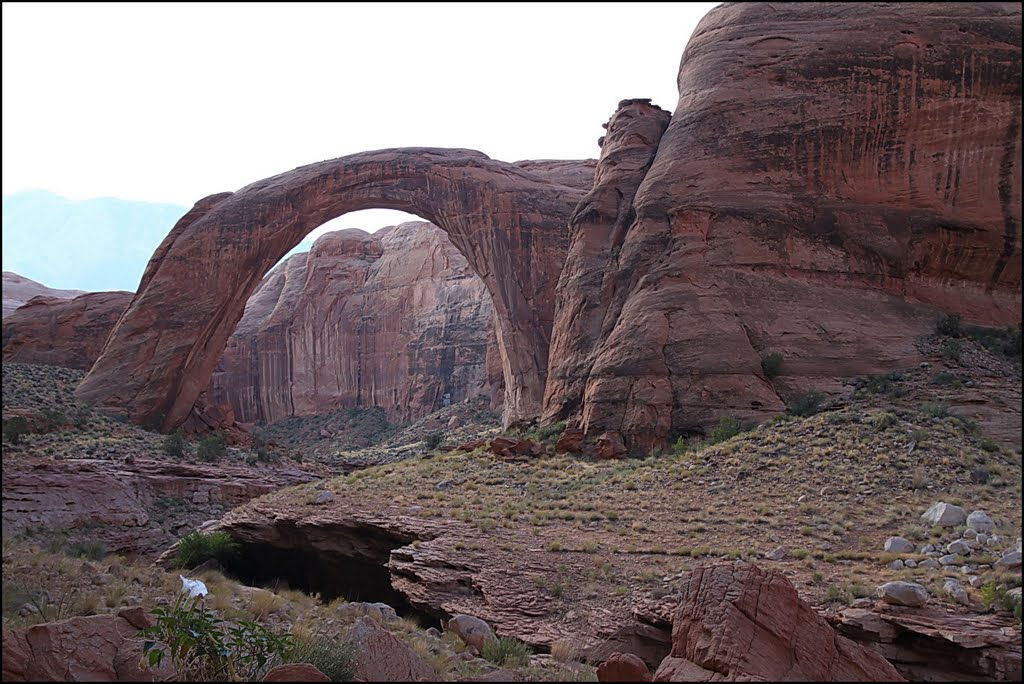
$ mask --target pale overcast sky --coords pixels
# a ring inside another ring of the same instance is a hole
[[[2,134],[3,194],[40,187],[74,199],[109,197],[191,205],[197,200],[301,165],[366,150],[407,146],[474,148],[500,160],[596,158],[602,127],[620,99],[646,97],[670,111],[676,106],[676,70],[685,45],[700,18],[718,3],[418,4],[48,4],[2,3]],[[371,230],[394,221],[398,211],[340,218],[341,223]]]

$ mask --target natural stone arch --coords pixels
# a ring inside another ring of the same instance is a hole
[[[361,153],[302,167],[252,184],[237,191],[203,198],[178,222],[150,260],[135,297],[111,333],[99,358],[76,391],[77,398],[129,416],[134,422],[172,428],[182,423],[205,387],[227,341],[264,274],[313,229],[348,212],[376,207],[411,212],[441,227],[485,283],[493,299],[505,380],[505,424],[539,415],[545,382],[556,284],[567,247],[567,218],[592,182],[593,161],[504,163],[472,150],[405,148]]]

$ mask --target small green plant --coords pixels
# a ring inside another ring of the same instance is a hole
[[[777,352],[770,352],[763,355],[761,361],[762,370],[765,376],[770,379],[776,377],[781,373],[783,362],[783,356]]]
[[[182,432],[179,429],[165,436],[162,443],[162,450],[164,454],[172,458],[180,459],[184,456],[185,442]]]
[[[530,647],[523,642],[513,638],[503,637],[494,640],[485,642],[482,649],[482,656],[487,660],[499,666],[520,667],[528,664],[531,651]]]
[[[434,431],[428,434],[424,439],[425,446],[430,450],[434,450],[440,445],[443,440],[443,433]]]
[[[3,422],[3,438],[13,445],[19,444],[23,435],[29,433],[29,425],[27,420],[22,416],[15,416]]]
[[[896,424],[897,420],[896,416],[892,413],[883,410],[882,412],[875,414],[871,417],[871,423],[877,431],[881,431]]]
[[[271,662],[280,658],[291,650],[291,637],[286,634],[277,634],[254,622],[238,621],[230,625],[206,608],[201,597],[190,598],[182,592],[172,606],[152,609],[155,624],[143,630],[143,656],[148,667],[158,667],[168,654],[178,679],[184,681],[256,681],[260,679]]]
[[[949,402],[938,401],[940,402],[926,402],[921,407],[921,412],[925,415],[934,418],[943,419],[949,417],[951,414]]]
[[[349,682],[354,680],[356,675],[355,660],[357,652],[355,644],[346,640],[336,640],[319,634],[311,637],[293,638],[292,648],[284,654],[282,660],[286,663],[308,663],[317,668],[334,682]]]
[[[987,437],[983,437],[978,444],[983,451],[991,453],[999,451],[999,447],[997,443],[993,440]]]
[[[710,439],[711,443],[715,444],[726,440],[741,433],[753,430],[754,424],[738,420],[732,417],[722,417],[717,425],[712,431]]]
[[[226,455],[226,443],[222,434],[218,433],[212,433],[200,441],[197,451],[199,459],[206,462],[217,462]]]
[[[67,549],[67,554],[73,556],[99,561],[106,557],[107,551],[105,544],[100,541],[79,541],[69,545]]]
[[[240,546],[227,532],[219,531],[210,534],[202,534],[196,531],[186,535],[179,540],[176,548],[172,566],[176,568],[191,568],[210,559],[214,559],[225,565],[236,559]]]
[[[810,391],[796,398],[789,405],[787,410],[792,415],[804,417],[815,415],[822,410],[825,399],[824,395],[817,391]]]
[[[943,357],[948,360],[959,361],[962,354],[962,344],[959,340],[950,338],[945,340],[943,343],[941,352]]]

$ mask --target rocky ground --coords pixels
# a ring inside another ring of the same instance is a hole
[[[617,650],[638,653],[653,669],[669,651],[671,621],[693,570],[717,562],[749,562],[787,579],[803,599],[842,632],[860,640],[889,639],[886,653],[906,677],[916,656],[893,633],[940,641],[945,649],[974,649],[973,663],[999,663],[987,676],[1013,671],[1004,654],[1020,648],[1020,627],[1006,594],[1020,587],[1021,447],[998,428],[1019,419],[1020,366],[966,338],[954,356],[937,337],[921,341],[930,362],[884,376],[850,379],[847,396],[756,426],[724,423],[716,434],[642,459],[601,460],[591,451],[555,454],[560,426],[508,435],[535,443],[534,454],[497,455],[488,443],[500,433],[493,414],[474,404],[455,405],[405,428],[387,426],[359,411],[279,423],[261,432],[269,446],[228,450],[218,463],[206,463],[193,442],[177,460],[164,453],[165,436],[115,421],[73,401],[71,392],[81,373],[59,368],[4,364],[4,626],[13,629],[56,618],[154,607],[170,600],[180,583],[176,575],[151,564],[156,552],[210,520],[259,553],[285,552],[300,567],[365,569],[387,567],[391,586],[410,600],[386,626],[442,679],[508,675],[530,680],[594,678],[595,666]],[[261,575],[264,591],[243,586],[240,568],[204,572],[215,608],[228,618],[255,616],[273,628],[344,633],[375,599],[369,584],[349,603],[337,588],[268,569]],[[527,642],[537,653],[526,661],[502,669],[475,654],[449,632],[429,632],[415,621],[460,614],[482,617],[499,635]],[[875,601],[881,586],[898,581],[919,584],[928,605],[920,610]],[[54,498],[83,483],[101,496],[79,496],[69,515]],[[922,516],[936,503],[945,502],[952,519],[926,519]],[[15,438],[10,420],[24,417],[29,431]],[[321,600],[300,590],[331,592],[332,600]],[[974,664],[963,673],[976,674],[993,665]]]

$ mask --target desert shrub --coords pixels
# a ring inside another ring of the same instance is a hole
[[[722,417],[717,425],[712,431],[710,438],[712,444],[719,443],[739,434],[752,430],[755,427],[753,423],[742,421],[732,417]]]
[[[962,353],[962,343],[956,339],[946,339],[942,345],[942,355],[945,359],[957,361],[960,360]]]
[[[155,624],[143,630],[143,655],[148,666],[157,667],[168,653],[179,681],[259,681],[270,664],[291,650],[291,639],[289,635],[275,633],[255,622],[238,621],[230,625],[208,610],[200,598],[189,598],[182,592],[172,606],[152,609]]]
[[[951,415],[950,406],[947,402],[938,401],[940,402],[927,402],[921,405],[921,412],[927,416],[940,419],[948,417]]]
[[[197,454],[200,459],[207,462],[214,462],[218,461],[226,455],[226,443],[224,437],[219,433],[212,433],[200,441],[197,451]]]
[[[994,582],[988,582],[981,587],[979,591],[979,598],[986,611],[990,611],[998,605],[1001,606],[1008,592],[1004,586],[998,585]]]
[[[29,425],[27,420],[21,416],[15,416],[3,422],[3,438],[12,445],[19,444],[23,435],[29,433]]]
[[[293,639],[292,647],[283,655],[283,663],[307,663],[313,665],[327,676],[334,682],[349,682],[355,679],[355,658],[357,650],[354,644],[349,641],[332,639],[322,635],[317,635],[312,637],[298,638]]]
[[[794,399],[787,408],[788,412],[793,415],[804,417],[814,415],[822,410],[825,399],[825,397],[822,393],[815,391],[810,391]]]
[[[949,337],[959,337],[961,334],[961,317],[955,313],[942,318],[936,323],[935,332],[939,335]]]
[[[547,441],[553,437],[558,438],[565,429],[566,425],[566,421],[559,421],[549,425],[538,427],[535,432],[537,441]]]
[[[770,379],[776,377],[781,373],[783,362],[783,356],[777,352],[770,352],[763,355],[761,361],[762,370],[765,376]]]
[[[223,565],[228,564],[236,558],[239,551],[239,544],[227,532],[220,531],[205,535],[198,532],[193,532],[182,537],[178,542],[172,564],[173,568],[191,568],[210,559],[215,559]]]
[[[901,393],[896,384],[903,380],[902,374],[895,372],[891,372],[886,374],[870,376],[865,380],[864,389],[868,392],[878,394],[890,394],[897,395]]]
[[[485,642],[482,649],[482,656],[487,660],[500,666],[518,667],[528,665],[531,648],[523,642],[513,638],[502,637],[495,640]]]
[[[949,386],[958,389],[963,386],[963,381],[954,374],[945,371],[941,371],[933,375],[930,381],[933,385]]]
[[[892,412],[883,411],[875,414],[871,417],[871,423],[875,429],[881,431],[896,424],[897,418]]]
[[[441,432],[435,432],[430,433],[424,438],[424,442],[427,448],[432,450],[437,448],[443,440],[443,436]]]
[[[100,541],[81,541],[70,544],[66,549],[67,555],[99,561],[106,557],[107,553],[107,549],[104,543]]]
[[[180,458],[184,456],[185,442],[183,435],[180,429],[165,436],[161,447],[164,454],[172,458]]]

